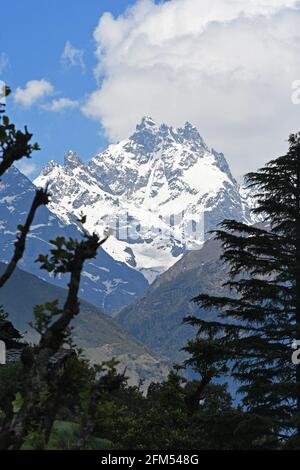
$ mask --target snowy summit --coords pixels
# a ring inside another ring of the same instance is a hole
[[[53,195],[50,208],[64,223],[73,223],[82,212],[87,216],[86,229],[102,234],[107,226],[113,227],[116,236],[109,239],[104,249],[117,260],[122,261],[139,270],[151,281],[177,261],[187,250],[201,248],[208,231],[214,228],[225,218],[234,218],[238,220],[249,220],[249,211],[241,194],[240,187],[232,175],[224,155],[208,147],[196,127],[187,122],[183,127],[176,129],[165,124],[157,125],[151,117],[144,117],[136,127],[135,132],[127,139],[111,145],[103,152],[92,158],[87,164],[83,164],[75,152],[71,151],[66,154],[64,165],[51,162],[45,167],[34,183],[38,186],[49,185],[49,190]]]

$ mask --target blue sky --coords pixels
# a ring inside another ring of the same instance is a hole
[[[208,145],[225,154],[234,174],[238,177],[286,151],[288,134],[300,130],[300,0],[167,0],[12,0],[1,5],[0,52],[0,79],[11,86],[15,94],[8,101],[7,110],[18,126],[28,125],[42,149],[32,160],[36,166],[28,165],[21,169],[33,178],[48,160],[53,159],[62,162],[64,154],[69,149],[75,150],[85,161],[110,143],[128,137],[143,115],[150,115],[158,122],[180,127],[188,120],[197,127]]]
[[[0,76],[14,91],[18,87],[24,88],[27,81],[45,79],[51,82],[56,89],[54,98],[65,97],[75,100],[80,100],[95,88],[95,79],[92,71],[97,62],[94,55],[95,47],[92,35],[101,15],[108,10],[115,15],[122,13],[131,2],[122,0],[52,0],[48,1],[34,0],[13,0],[1,4],[0,52],[4,53],[8,62]],[[62,161],[64,153],[69,149],[74,149],[85,159],[89,158],[99,150],[106,146],[107,141],[99,123],[84,116],[79,109],[68,109],[62,112],[51,112],[36,106],[25,108],[16,103],[10,96],[7,105],[7,111],[19,127],[26,123],[43,149],[34,155],[32,160],[37,164],[37,170],[30,176],[34,176],[45,162],[51,159]],[[83,50],[84,70],[79,66],[67,66],[61,63],[61,57],[67,40],[76,48]],[[42,101],[49,101],[49,96]]]

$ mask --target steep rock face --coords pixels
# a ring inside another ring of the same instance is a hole
[[[84,299],[102,308],[107,312],[111,312],[133,301],[143,294],[149,284],[141,274],[124,263],[114,260],[106,251],[100,249],[97,258],[86,263],[82,276],[80,296]],[[8,262],[12,256],[16,234],[17,226],[24,223],[34,197],[35,187],[22,173],[15,168],[11,168],[2,178],[0,182],[0,261]],[[67,225],[46,207],[40,207],[37,213],[28,238],[24,258],[19,262],[19,267],[42,278],[47,281],[62,287],[66,286],[68,280],[65,276],[61,278],[50,277],[46,271],[41,271],[38,265],[35,261],[39,254],[46,254],[52,246],[48,242],[59,236],[78,238],[83,237],[76,225]],[[78,162],[73,161],[74,167],[78,169]],[[68,220],[70,222],[75,221],[75,217]]]
[[[64,223],[71,223],[81,213],[87,215],[87,229],[101,233],[106,226],[114,227],[116,233],[106,245],[105,250],[115,258],[141,271],[151,281],[175,263],[186,251],[201,248],[209,230],[213,229],[225,218],[233,218],[244,221],[250,219],[247,204],[241,195],[239,186],[233,177],[223,154],[209,148],[195,127],[188,123],[182,128],[175,129],[164,124],[158,126],[150,117],[144,117],[130,138],[117,144],[111,145],[103,152],[97,155],[84,165],[74,152],[68,152],[63,166],[50,162],[35,181],[36,186],[43,186],[47,183],[53,196],[50,208]]]

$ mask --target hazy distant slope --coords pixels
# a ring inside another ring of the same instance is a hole
[[[113,320],[99,309],[85,301],[81,301],[81,312],[73,322],[74,330],[74,339],[76,344],[84,349],[88,357],[96,362],[117,357],[123,368],[127,366],[128,374],[134,383],[138,383],[138,379],[145,379],[148,383],[152,380],[161,380],[166,374],[168,369],[165,362],[146,348]],[[28,324],[33,318],[33,306],[57,299],[62,303],[66,296],[66,290],[53,285],[17,268],[12,277],[0,291],[0,302],[9,314],[9,318],[20,331],[27,331],[30,338],[33,333]],[[0,262],[0,273],[4,268],[4,264]]]
[[[199,293],[206,293],[220,295],[223,290],[222,284],[226,277],[226,269],[220,260],[220,244],[213,240],[208,240],[202,249],[189,252],[179,261],[167,271],[157,278],[147,291],[144,297],[132,305],[124,308],[115,316],[120,324],[145,344],[155,351],[177,360],[182,359],[183,354],[179,352],[189,339],[195,335],[195,330],[189,326],[182,325],[182,319],[192,312],[198,315],[201,311],[190,300]],[[214,316],[214,312],[202,311],[200,316],[204,318]]]

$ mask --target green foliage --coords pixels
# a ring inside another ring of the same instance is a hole
[[[82,241],[58,237],[50,242],[53,246],[48,255],[40,255],[37,260],[43,269],[55,275],[71,273],[67,299],[62,309],[57,300],[35,306],[33,326],[41,336],[40,345],[23,350],[22,362],[0,367],[0,421],[4,430],[0,437],[0,448],[31,449],[155,449],[159,450],[244,449],[262,449],[300,448],[300,365],[296,367],[291,363],[292,339],[300,340],[300,135],[291,135],[289,152],[248,177],[249,185],[257,189],[257,206],[253,211],[265,219],[265,225],[251,227],[232,220],[225,220],[215,236],[223,245],[223,261],[229,266],[230,280],[225,284],[232,290],[232,297],[214,297],[202,294],[195,299],[202,307],[219,311],[219,318],[213,322],[190,316],[184,321],[198,329],[196,339],[190,340],[184,349],[189,355],[183,366],[175,368],[162,384],[151,384],[146,395],[137,387],[128,387],[125,377],[118,373],[115,359],[93,367],[74,349],[64,350],[65,341],[70,342],[69,322],[79,313],[78,293],[81,273],[85,261],[96,256],[97,250],[105,240],[86,233]],[[31,143],[32,134],[18,130],[4,113],[4,105],[0,103],[0,177],[15,162],[39,149],[39,145]],[[38,207],[48,203],[47,190],[39,190],[25,224],[19,226],[15,254],[2,285],[7,281],[24,252],[26,238]],[[226,385],[215,384],[215,380],[229,373],[240,383],[240,391],[243,395],[243,406],[234,406]],[[0,307],[0,339],[14,346],[22,339]],[[189,367],[197,374],[198,379],[190,381],[180,375],[179,370]],[[10,90],[6,88],[0,92],[0,98],[9,95]],[[82,213],[78,221],[84,225],[87,219]]]
[[[77,254],[78,263],[81,257],[82,261],[93,258],[96,256],[98,247],[105,241],[105,239],[100,242],[98,237],[95,233],[91,236],[86,233],[84,233],[83,239],[79,241],[71,238],[67,239],[64,237],[58,237],[54,240],[50,240],[50,244],[54,246],[54,248],[50,250],[50,254],[44,255],[39,255],[36,261],[41,264],[41,269],[43,269],[54,274],[55,275],[69,273],[75,268],[74,261]]]
[[[223,348],[224,357],[231,360],[233,377],[241,383],[239,391],[243,394],[243,402],[246,413],[244,421],[240,429],[247,429],[248,435],[257,434],[252,445],[267,448],[279,448],[293,441],[296,447],[300,449],[300,367],[292,364],[293,340],[300,339],[300,134],[290,136],[288,153],[269,163],[257,172],[247,175],[248,184],[256,190],[257,207],[253,211],[264,218],[264,223],[259,226],[250,226],[231,220],[224,221],[220,230],[216,231],[216,239],[221,241],[223,248],[222,258],[228,267],[230,278],[226,285],[231,289],[232,297],[215,297],[202,294],[194,299],[202,308],[219,310],[219,317],[217,322],[206,322],[200,319],[192,319],[191,323],[199,328],[197,339],[189,345],[188,349],[192,356],[192,362],[196,363],[200,355],[201,361],[210,361],[212,356]],[[218,371],[223,372],[220,362],[217,361]]]
[[[201,378],[209,377],[215,379],[229,372],[228,361],[232,356],[232,343],[236,338],[236,331],[225,325],[221,325],[217,322],[210,322],[209,325],[204,321],[193,316],[189,316],[184,319],[184,323],[197,327],[198,331],[196,341],[190,340],[183,350],[189,354],[189,358],[183,363],[187,367],[191,367],[196,373],[200,374]],[[220,334],[220,330],[223,330],[223,334]]]
[[[196,412],[192,416],[187,405],[188,399],[197,383],[188,382],[173,371],[164,383],[151,385],[146,396],[136,387],[125,386],[99,401],[96,416],[96,431],[98,435],[108,438],[117,449],[157,449],[161,450],[176,449],[222,449],[239,448],[239,443],[234,433],[242,418],[242,411],[233,409],[230,398],[225,386],[217,386],[211,385],[206,388],[203,399]]]
[[[4,85],[2,89],[0,89],[0,115],[4,113],[5,111],[5,99],[10,95],[11,91],[11,90],[8,86]],[[8,125],[9,123],[7,116],[3,116],[2,119],[2,121],[4,125]]]
[[[70,271],[70,265],[74,257],[74,253],[79,243],[78,241],[71,239],[66,239],[63,237],[58,237],[54,240],[49,241],[56,248],[50,249],[50,254],[44,255],[39,255],[37,262],[41,263],[41,269],[43,269],[54,274],[55,276],[62,273],[66,273]]]
[[[38,333],[43,334],[52,322],[55,317],[61,314],[62,310],[59,307],[59,300],[55,300],[51,302],[47,302],[42,305],[36,305],[34,308],[34,313],[35,321],[33,325],[32,321],[30,324]]]
[[[15,329],[13,325],[8,319],[8,315],[4,310],[3,306],[0,305],[0,340],[4,341],[6,345],[7,348],[12,347],[18,347],[19,345],[19,341],[21,340],[22,336],[19,332],[19,331]]]
[[[3,115],[0,120],[0,155],[2,159],[2,163],[0,166],[1,170],[6,170],[12,163],[21,159],[24,157],[29,158],[31,157],[31,153],[34,151],[41,150],[37,143],[32,144],[30,143],[32,136],[32,134],[28,132],[27,128],[25,126],[25,131],[17,130],[15,125],[11,123],[8,116]],[[8,93],[8,89],[6,95],[6,97]],[[3,113],[3,106],[2,111]]]
[[[13,407],[13,411],[15,414],[19,412],[21,409],[23,404],[23,400],[22,396],[20,392],[17,392],[15,398],[14,402],[12,403]]]
[[[0,367],[0,408],[3,409],[7,403],[7,400],[14,400],[17,394],[21,390],[23,383],[23,376],[22,371],[21,364],[17,362],[18,363],[9,364]]]
[[[64,421],[55,421],[47,449],[50,450],[60,450],[58,449],[70,450],[74,449],[78,440],[80,436],[80,425],[76,423],[72,422]],[[112,443],[108,440],[99,438],[93,435],[88,441],[88,446],[87,446],[89,450],[103,450],[112,448]]]
[[[209,384],[204,389],[196,410],[191,413],[189,406],[189,400],[199,385],[199,380],[188,381],[175,370],[171,372],[168,379],[160,384],[151,384],[146,396],[138,387],[130,387],[125,382],[119,387],[115,387],[114,382],[117,375],[117,363],[114,359],[97,366],[91,366],[85,359],[73,353],[64,363],[63,368],[57,364],[53,363],[53,369],[49,370],[49,388],[40,394],[40,400],[34,412],[50,413],[51,405],[58,399],[57,416],[46,449],[75,449],[80,439],[84,418],[89,412],[91,399],[96,384],[102,384],[97,390],[95,411],[92,416],[94,423],[94,430],[86,441],[85,448],[90,449],[199,449],[237,449],[250,447],[247,435],[246,417],[242,411],[233,407],[231,398],[225,386]],[[0,368],[0,406],[6,396],[13,404],[13,410],[16,414],[23,405],[23,383],[20,365],[15,364],[6,368]],[[22,446],[22,450],[44,448],[41,429],[33,423]]]

